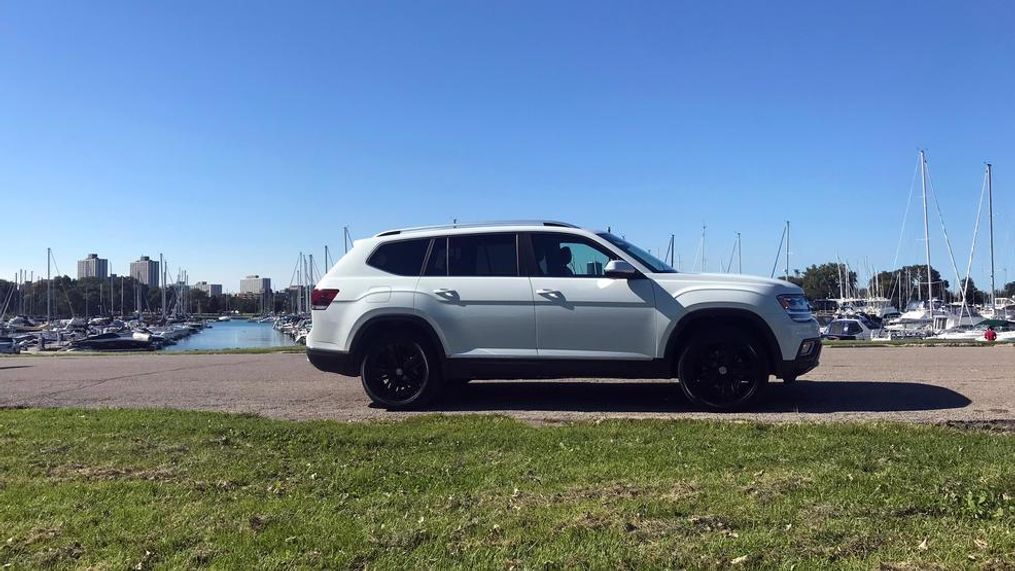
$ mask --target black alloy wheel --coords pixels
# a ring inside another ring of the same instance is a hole
[[[678,364],[678,377],[684,393],[693,404],[715,411],[729,411],[742,409],[754,400],[768,380],[767,364],[761,348],[751,338],[732,329],[725,328],[693,341],[685,350]]]
[[[364,357],[361,368],[361,377],[364,388],[374,403],[389,409],[403,409],[423,405],[434,395],[439,385],[439,375],[434,368],[434,360],[423,341],[410,337],[399,336],[379,340],[371,346]]]

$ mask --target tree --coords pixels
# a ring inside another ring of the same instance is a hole
[[[899,271],[883,271],[876,274],[869,280],[867,288],[869,292],[873,292],[874,296],[894,299],[898,299],[898,295],[900,286],[904,288],[902,282],[905,278],[904,274],[900,276]]]
[[[856,273],[851,271],[843,264],[829,262],[818,266],[812,265],[805,269],[800,277],[802,287],[806,296],[811,299],[836,298],[845,293],[856,289]]]
[[[868,290],[877,296],[884,297],[894,300],[902,299],[902,307],[908,304],[910,300],[926,298],[927,292],[926,265],[909,265],[890,271],[878,272],[868,283]],[[941,279],[941,275],[935,268],[931,267],[931,279],[934,291],[934,297],[945,299],[950,282]]]
[[[223,301],[224,297],[223,295],[218,295],[214,296],[209,296],[207,303],[207,306],[203,309],[207,313],[219,313],[223,311],[225,306]]]
[[[208,295],[206,291],[194,288],[191,288],[187,295],[187,302],[188,306],[187,310],[192,313],[203,313],[209,311]]]
[[[1000,293],[1005,297],[1015,297],[1015,281],[1009,282],[1004,285]]]
[[[790,276],[788,277],[784,276],[780,276],[777,278],[801,287],[803,286],[803,281],[801,277],[797,276]]]
[[[965,292],[965,298],[964,300],[966,304],[980,304],[984,303],[988,296],[984,292],[977,289],[971,277],[963,280],[956,297],[961,301],[963,300],[963,292]],[[966,286],[966,282],[968,282],[968,287]]]

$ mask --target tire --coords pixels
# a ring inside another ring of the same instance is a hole
[[[444,382],[437,355],[430,343],[421,336],[403,333],[380,334],[372,340],[363,356],[360,369],[363,388],[374,404],[390,410],[407,410],[420,408],[434,401],[443,390]]]
[[[733,327],[723,326],[695,336],[682,353],[678,361],[677,372],[681,388],[686,397],[696,406],[707,410],[721,412],[742,410],[754,402],[767,383],[769,375],[766,354],[763,346],[757,339]]]

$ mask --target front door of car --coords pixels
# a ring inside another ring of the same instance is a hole
[[[584,237],[567,233],[547,232],[529,234],[534,267],[530,268],[535,312],[538,355],[543,358],[606,359],[652,359],[655,355],[655,305],[653,283],[647,279],[617,279],[604,277],[606,263],[619,257],[604,246]]]
[[[513,233],[485,233],[435,238],[416,288],[415,307],[421,314],[429,316],[440,329],[450,358],[536,357],[535,324],[532,294],[529,278],[519,272],[518,237]]]

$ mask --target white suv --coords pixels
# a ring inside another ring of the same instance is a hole
[[[755,398],[772,374],[789,382],[817,366],[821,348],[818,326],[799,287],[783,281],[738,275],[715,275],[678,272],[645,251],[610,233],[590,231],[556,221],[493,223],[393,230],[357,242],[317,285],[312,294],[312,329],[307,339],[307,357],[318,369],[362,378],[363,387],[375,404],[391,409],[418,408],[435,398],[447,384],[479,379],[602,377],[613,378],[679,378],[683,393],[698,406],[716,411],[742,408]]]

